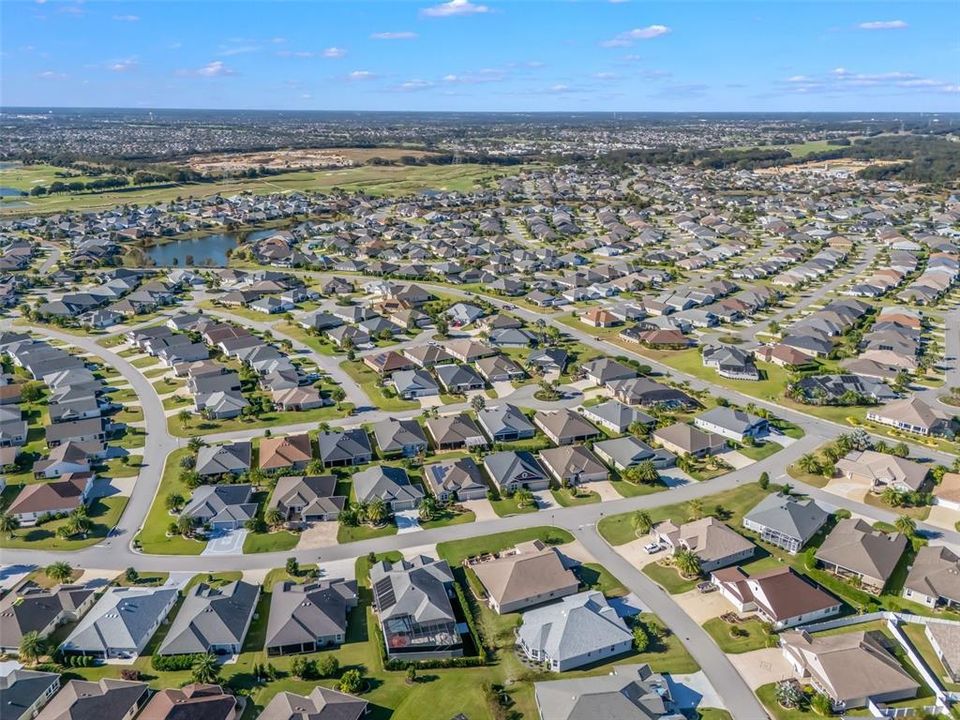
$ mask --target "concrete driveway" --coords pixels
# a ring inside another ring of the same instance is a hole
[[[676,595],[674,599],[689,616],[701,625],[708,620],[719,616],[727,612],[736,610],[718,591],[707,593],[701,593],[695,589],[690,591]]]
[[[460,504],[465,508],[475,514],[476,521],[480,522],[497,519],[499,517],[494,510],[490,502],[484,498],[478,500],[462,501]]]
[[[422,530],[420,524],[419,511],[415,509],[396,512],[394,516],[396,524],[398,528],[398,534],[414,532]]]
[[[728,655],[729,659],[751,689],[755,689],[763,685],[780,681],[789,677],[793,677],[792,669],[779,648],[765,648],[749,652]]]
[[[862,502],[869,490],[868,484],[842,478],[834,478],[829,481],[823,489],[827,492],[858,502]]]
[[[297,546],[297,550],[303,550],[333,546],[337,544],[337,536],[339,525],[338,521],[322,521],[313,523],[302,531]]]
[[[660,558],[665,556],[667,550],[661,550],[659,553],[649,554],[644,550],[644,545],[654,542],[655,538],[652,534],[641,536],[641,537],[635,540],[615,548],[616,552],[636,568],[642,568],[648,564],[655,562]]]
[[[534,491],[533,493],[538,509],[547,509],[559,506],[558,505],[550,490]]]
[[[584,484],[585,489],[597,492],[600,496],[601,502],[611,500],[618,500],[622,498],[608,479],[603,481],[596,481]]]
[[[687,485],[696,481],[689,475],[683,471],[675,467],[661,469],[659,473],[662,481],[665,486],[671,489]]]
[[[228,531],[222,531],[219,535],[208,541],[206,546],[201,555],[243,555],[243,544],[248,532],[245,528]]]
[[[755,461],[740,452],[735,450],[731,450],[717,455],[735,469],[741,469],[754,463]]]
[[[516,389],[511,382],[507,381],[503,382],[496,382],[491,385],[496,393],[498,398],[502,399],[508,397],[514,393]]]

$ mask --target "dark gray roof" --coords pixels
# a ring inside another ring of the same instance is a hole
[[[304,585],[288,582],[277,583],[272,590],[269,616],[266,634],[265,647],[272,647],[310,643],[322,638],[344,634],[346,630],[348,609],[356,604],[357,594],[357,584],[354,580],[332,579]]]
[[[242,645],[246,630],[254,612],[259,594],[259,586],[237,580],[221,588],[217,588],[201,583],[193,587],[184,600],[157,653],[161,655],[169,655],[207,652],[214,645]]]

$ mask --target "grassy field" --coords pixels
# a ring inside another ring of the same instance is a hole
[[[172,452],[167,458],[158,492],[144,521],[143,528],[137,536],[143,552],[149,554],[184,555],[199,555],[206,546],[206,542],[185,538],[179,535],[167,537],[166,532],[171,522],[175,522],[176,518],[169,514],[164,504],[166,496],[177,493],[188,500],[192,492],[179,480],[180,460],[192,452],[185,447]]]
[[[719,617],[708,620],[702,627],[708,632],[723,652],[735,654],[776,646],[776,636],[769,634],[761,621],[756,618],[751,618],[734,626]],[[730,631],[735,627],[747,634],[734,637]]]
[[[264,194],[314,190],[320,192],[338,188],[349,191],[360,190],[376,195],[399,195],[431,190],[469,191],[496,177],[520,172],[524,166],[501,167],[472,164],[457,165],[397,166],[366,166],[336,170],[290,172],[263,178],[226,180],[220,182],[140,188],[124,191],[120,190],[13,199],[27,203],[0,207],[0,215],[61,212],[65,210],[84,211],[104,209],[123,204],[149,204],[172,201],[178,198],[202,198],[217,194],[232,195],[246,191],[256,194]],[[9,184],[6,174],[0,174],[0,184]]]
[[[55,534],[58,528],[67,524],[70,520],[66,519],[52,521],[37,527],[27,527],[17,530],[12,537],[6,535],[0,536],[0,548],[7,549],[17,548],[19,549],[69,551],[79,550],[101,542],[116,525],[120,518],[127,503],[128,497],[113,496],[94,500],[88,508],[88,515],[93,523],[91,530],[85,537],[61,538]]]

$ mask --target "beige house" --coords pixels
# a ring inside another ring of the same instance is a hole
[[[864,589],[875,594],[880,594],[894,571],[907,546],[907,538],[898,533],[888,535],[876,530],[861,519],[848,518],[840,521],[829,534],[815,555],[816,559],[827,569],[841,576],[857,578],[862,584]]]
[[[952,415],[941,408],[927,403],[918,397],[913,397],[889,403],[867,412],[868,420],[920,435],[926,436],[943,433],[952,423]]]
[[[960,557],[945,546],[927,546],[919,548],[904,584],[903,597],[930,607],[947,606],[960,607]]]
[[[960,473],[945,473],[939,484],[933,489],[934,500],[934,504],[941,506],[954,511],[960,512]]]
[[[651,437],[665,449],[678,455],[701,458],[721,452],[726,449],[726,440],[719,435],[705,431],[688,424],[679,422],[672,425],[655,430]]]
[[[756,546],[715,517],[707,517],[678,526],[668,520],[656,526],[655,531],[660,542],[664,543],[675,552],[680,549],[690,550],[699,557],[702,571],[707,572],[729,565],[741,563],[752,557]]]
[[[814,584],[799,576],[789,567],[776,568],[763,573],[748,576],[739,566],[716,570],[711,575],[711,581],[718,589],[721,595],[731,603],[740,613],[755,612],[766,622],[770,623],[777,630],[793,627],[800,624],[823,620],[839,613],[842,605],[839,601]]]
[[[563,557],[555,547],[548,547],[538,540],[520,545],[497,558],[476,564],[471,567],[486,590],[490,606],[500,614],[513,612],[575,594],[580,586],[575,574],[565,566]]]
[[[830,697],[835,712],[865,706],[869,700],[887,703],[916,697],[919,685],[886,648],[886,640],[879,632],[851,632],[835,635],[814,637],[803,631],[791,631],[780,635],[781,650],[800,680],[809,680],[816,690]]]
[[[836,468],[845,478],[868,484],[874,492],[881,492],[889,486],[901,492],[922,491],[927,484],[928,467],[914,461],[885,453],[869,450],[865,451],[852,451],[836,462]]]
[[[960,625],[952,623],[928,622],[925,626],[925,634],[950,679],[955,683],[960,682]]]
[[[561,484],[579,485],[583,483],[607,480],[609,476],[607,469],[593,453],[585,447],[580,445],[567,445],[554,448],[548,448],[539,453],[540,462],[550,475]]]

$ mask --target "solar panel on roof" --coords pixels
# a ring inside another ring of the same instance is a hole
[[[381,578],[374,586],[378,604],[380,608],[385,608],[390,607],[396,603],[396,600],[393,586],[389,578]]]

